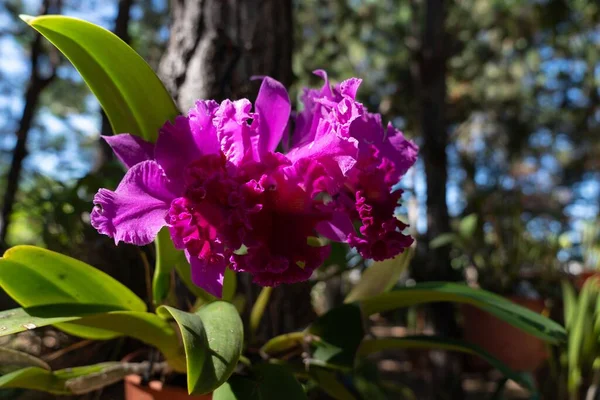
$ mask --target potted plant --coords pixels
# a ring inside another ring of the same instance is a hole
[[[371,338],[367,321],[371,315],[421,303],[447,301],[471,304],[551,344],[564,341],[565,330],[555,322],[490,293],[451,283],[432,282],[394,290],[388,283],[399,271],[387,262],[376,262],[346,302],[315,319],[302,331],[290,332],[256,343],[256,333],[274,284],[305,280],[326,260],[330,241],[335,240],[354,246],[363,257],[389,260],[410,246],[412,240],[400,231],[405,227],[393,214],[400,193],[392,193],[390,176],[401,176],[416,157],[416,148],[396,131],[387,130],[403,146],[404,170],[394,171],[388,161],[382,167],[351,171],[354,162],[342,152],[358,157],[358,139],[331,134],[323,144],[317,140],[286,154],[273,153],[290,116],[289,98],[282,84],[265,77],[251,118],[249,102],[199,102],[191,114],[181,117],[158,78],[135,52],[111,33],[85,21],[59,16],[22,18],[57,46],[73,63],[98,98],[117,132],[130,132],[107,140],[129,170],[116,190],[99,189],[91,223],[100,232],[120,241],[143,245],[155,242],[156,260],[152,282],[152,308],[121,283],[92,266],[61,254],[32,246],[17,246],[8,250],[0,260],[0,287],[22,307],[0,312],[0,336],[51,325],[72,335],[100,341],[125,336],[135,338],[157,351],[161,356],[53,370],[43,361],[21,353],[13,354],[9,364],[16,368],[0,377],[0,388],[26,388],[64,395],[88,393],[126,378],[128,393],[140,392],[139,382],[175,382],[174,376],[184,377],[188,396],[210,395],[215,400],[257,398],[307,399],[306,391],[323,391],[337,399],[354,399],[361,388],[356,383],[357,366],[370,354],[387,349],[410,348],[440,348],[476,354],[523,386],[535,391],[530,381],[475,345],[438,337]],[[352,133],[344,110],[364,111],[354,98],[360,80],[350,79],[332,89],[323,71],[324,87],[309,94],[326,97],[313,105],[330,109],[308,110],[304,121],[326,115]],[[248,273],[263,287],[245,327],[239,314],[235,294],[236,273]],[[337,197],[312,196],[320,191],[356,188],[354,209],[328,208]],[[176,276],[199,298],[192,308],[178,303],[170,280]],[[359,134],[369,127],[383,139],[376,145],[387,146],[378,116],[362,113]],[[143,390],[147,398],[162,398],[164,391],[148,383]],[[361,165],[380,162],[378,152],[367,150]],[[304,203],[319,202],[310,214],[302,214]],[[302,153],[328,162],[305,163]],[[346,175],[323,173],[330,167],[343,169]],[[373,236],[379,238],[384,232],[387,243],[371,242]],[[370,192],[365,189],[377,184],[387,189]],[[332,178],[343,180],[343,186],[332,185]],[[352,223],[365,224],[359,234]],[[194,158],[189,165],[180,166],[190,155]],[[212,126],[219,129],[216,143]],[[387,218],[379,227],[372,223]],[[293,186],[298,176],[305,178]],[[251,162],[256,155],[262,162]]]

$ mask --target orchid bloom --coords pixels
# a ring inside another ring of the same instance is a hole
[[[392,187],[416,160],[417,147],[390,126],[384,131],[379,114],[369,114],[354,98],[360,81],[352,77],[332,90],[323,71],[317,71],[326,80],[322,90],[306,90],[303,100],[306,109],[298,116],[291,146],[285,154],[274,151],[287,133],[291,109],[289,97],[284,87],[274,79],[264,78],[253,109],[249,100],[198,101],[186,116],[178,116],[173,123],[168,122],[160,129],[157,141],[154,145],[128,133],[104,137],[118,157],[129,169],[115,191],[100,189],[94,198],[95,206],[91,214],[92,225],[101,233],[123,242],[138,245],[150,244],[166,225],[176,248],[183,250],[190,264],[193,282],[217,297],[221,296],[225,268],[251,273],[259,285],[270,286],[307,280],[329,255],[330,245],[317,246],[312,238],[319,235],[355,246],[364,257],[381,259],[393,257],[411,244],[413,240],[401,232],[406,226],[393,216],[401,192],[391,192]],[[359,233],[354,230],[353,221],[360,222]]]

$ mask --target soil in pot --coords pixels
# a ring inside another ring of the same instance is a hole
[[[502,321],[488,313],[470,305],[464,305],[462,309],[464,321],[464,340],[479,346],[512,368],[519,371],[534,371],[541,366],[548,357],[546,345],[543,341],[512,326]],[[541,314],[545,307],[544,301],[540,299],[532,299],[514,296],[508,296],[508,300]],[[486,362],[478,358],[470,357],[469,362],[472,368],[482,369],[490,366]]]
[[[150,381],[147,385],[143,385],[141,377],[137,375],[130,375],[125,378],[125,399],[128,400],[212,400],[212,394],[195,396],[188,395],[187,391],[183,388],[164,385],[162,381]]]

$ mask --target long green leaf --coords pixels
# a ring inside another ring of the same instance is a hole
[[[530,380],[524,375],[513,370],[505,364],[478,346],[455,339],[432,336],[407,336],[409,337],[385,338],[380,338],[367,340],[363,341],[357,352],[358,356],[363,357],[381,351],[395,349],[436,349],[461,352],[474,355],[482,358],[509,378],[520,384],[524,387],[530,390],[535,390],[535,388]]]
[[[0,311],[0,336],[4,336],[45,326],[52,325],[63,322],[75,320],[79,318],[75,316],[48,318],[36,316],[34,313],[22,308]]]
[[[566,331],[561,325],[537,313],[516,304],[502,297],[480,289],[474,289],[464,285],[442,282],[428,282],[382,294],[359,302],[365,316],[388,311],[401,307],[405,307],[424,303],[439,302],[450,302],[470,304],[492,314],[502,320],[526,332],[542,339],[550,343],[557,343],[566,340]]]
[[[50,370],[50,368],[46,362],[38,358],[27,353],[4,347],[0,347],[0,367],[4,368],[8,366],[9,367],[28,367],[32,366],[37,367],[48,370]]]
[[[82,262],[64,255],[44,249],[32,246],[17,246],[8,250],[0,260],[0,285],[12,299],[24,307],[31,307],[63,303],[100,304],[107,306],[114,306],[114,310],[146,311],[146,306],[143,301],[125,286],[103,272]]]
[[[165,227],[160,231],[155,240],[156,248],[156,261],[154,273],[152,281],[152,288],[153,300],[155,304],[160,304],[164,301],[168,294],[171,283],[171,274],[177,263],[187,263],[183,252],[176,250],[170,237],[169,229]]]
[[[161,315],[169,314],[173,317],[179,326],[183,340],[187,362],[187,373],[188,393],[193,394],[204,394],[212,391],[223,384],[232,373],[241,355],[243,344],[243,327],[241,319],[236,309],[232,304],[221,301],[217,301],[205,305],[195,313],[189,313],[166,306],[162,306],[157,310]]]
[[[263,287],[257,298],[255,303],[253,306],[250,314],[249,323],[250,341],[253,341],[261,320],[270,298],[273,288],[271,287]]]
[[[8,250],[0,260],[0,285],[17,303],[27,308],[52,304],[57,307],[62,303],[71,304],[75,303],[92,305],[101,304],[114,310],[146,311],[146,304],[129,289],[105,273],[91,266],[70,257],[44,249],[32,246],[17,246]],[[83,337],[102,340],[109,339],[118,335],[102,329],[80,328],[70,323],[57,324],[57,327],[71,334]],[[61,310],[57,310],[62,318],[68,316]]]
[[[409,264],[414,252],[413,248],[409,248],[393,259],[377,262],[370,266],[363,274],[359,282],[352,289],[344,301],[347,303],[363,299],[386,292],[393,288],[396,284],[401,274],[405,271]]]
[[[73,64],[98,99],[108,118],[115,133],[128,133],[139,136],[150,141],[155,141],[160,127],[168,120],[173,120],[178,113],[176,106],[162,83],[146,62],[132,49],[114,34],[103,28],[79,19],[61,16],[46,16],[34,17],[22,16],[24,20],[56,46]]]
[[[172,368],[180,372],[186,372],[185,355],[179,341],[177,334],[168,322],[152,313],[131,311],[115,311],[107,313],[87,316],[70,323],[74,326],[81,328],[90,328],[103,330],[131,337],[153,346],[163,353]]]

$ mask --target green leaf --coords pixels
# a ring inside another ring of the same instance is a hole
[[[502,297],[480,289],[471,288],[465,285],[442,282],[427,282],[404,288],[359,301],[363,312],[367,316],[376,313],[386,312],[401,307],[405,307],[424,303],[439,302],[451,302],[471,304],[522,330],[550,343],[558,343],[566,340],[566,333],[563,327],[557,323],[535,312],[518,305]]]
[[[50,41],[70,60],[98,99],[108,118],[115,133],[128,133],[139,136],[150,141],[155,141],[160,127],[168,120],[173,120],[178,113],[176,106],[164,86],[150,67],[133,49],[111,32],[88,22],[74,18],[61,16],[23,17],[27,23]]]
[[[566,340],[566,333],[563,327],[551,320],[501,297],[482,290],[470,288],[468,286],[450,283],[428,282],[382,294],[334,308],[313,322],[306,332],[316,337],[312,341],[315,347],[313,358],[330,365],[349,369],[353,364],[358,347],[364,335],[363,319],[373,314],[392,310],[401,307],[407,307],[419,304],[435,302],[454,302],[471,304],[522,330],[551,343],[557,343]]]
[[[349,293],[344,302],[348,303],[382,293],[388,291],[394,287],[403,271],[407,268],[412,258],[414,252],[413,248],[407,248],[404,252],[393,259],[377,262],[370,266],[363,274],[360,280]]]
[[[71,316],[67,317],[59,317],[51,318],[39,317],[27,310],[22,308],[0,311],[0,336],[4,336],[45,326],[52,325],[62,322],[75,320],[79,318]]]
[[[252,308],[250,315],[249,321],[249,325],[250,341],[253,342],[261,320],[271,295],[273,288],[271,287],[263,287],[256,300]]]
[[[101,305],[117,310],[146,311],[146,304],[129,289],[105,273],[85,263],[61,254],[32,246],[17,246],[8,250],[0,260],[0,286],[18,303],[26,308],[53,304],[57,308],[62,303],[68,303],[70,308],[74,303]],[[73,335],[101,340],[109,339],[119,335],[107,331],[90,328],[80,328],[70,323],[56,325],[57,327]],[[57,309],[58,316],[66,317],[62,310]]]
[[[23,307],[31,307],[62,303],[101,304],[107,306],[113,306],[115,310],[146,311],[146,306],[143,301],[125,286],[103,272],[85,263],[61,254],[32,246],[16,246],[5,252],[4,257],[0,259],[0,285],[7,293],[13,299]]]
[[[145,343],[155,347],[165,356],[171,367],[180,372],[185,372],[186,368],[185,355],[179,341],[177,334],[169,323],[155,314],[146,312],[124,311],[116,311],[102,314],[87,316],[70,323],[80,329],[91,328],[128,336],[139,340]],[[90,338],[94,339],[95,335]]]
[[[77,382],[78,378],[91,375],[97,376],[105,375],[106,371],[117,366],[121,363],[104,363],[90,366],[71,368],[52,372],[38,367],[30,367],[18,370],[2,376],[0,376],[0,388],[14,388],[29,389],[47,392],[58,395],[70,395],[84,392],[71,389],[71,385]]]
[[[187,373],[188,393],[193,394],[204,394],[212,391],[224,383],[232,373],[241,355],[243,344],[243,327],[241,319],[233,304],[221,301],[215,301],[204,306],[195,313],[189,313],[166,306],[162,306],[157,310],[160,315],[170,314],[175,320],[179,326],[183,340],[187,362]]]
[[[48,370],[50,370],[50,368],[46,362],[38,358],[27,353],[4,347],[0,347],[0,366],[3,368],[7,366],[14,367],[28,367],[32,366],[37,367]]]
[[[283,399],[290,400],[306,400],[307,398],[302,386],[288,369],[282,365],[261,363],[253,367],[249,378],[238,376],[234,376],[226,383],[213,392],[213,400],[279,400]]]
[[[262,353],[267,354],[272,356],[280,354],[291,350],[303,344],[305,337],[305,332],[293,332],[274,337],[264,344],[261,350]]]
[[[183,251],[180,251],[175,248],[171,239],[169,231],[165,226],[158,234],[155,240],[156,248],[156,262],[152,284],[153,304],[159,304],[163,302],[168,295],[171,283],[171,274],[177,263],[183,263],[187,264]]]
[[[499,360],[478,346],[455,339],[432,336],[410,336],[406,337],[384,338],[365,340],[359,348],[357,355],[361,357],[365,357],[371,354],[382,351],[394,349],[436,349],[462,352],[480,357],[504,374],[506,377],[511,379],[528,389],[534,391],[535,389],[531,381],[522,374],[515,371]]]

